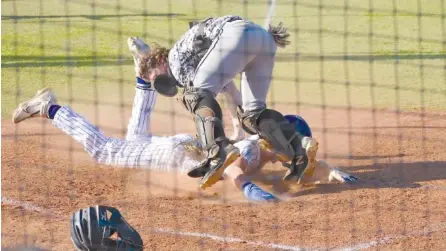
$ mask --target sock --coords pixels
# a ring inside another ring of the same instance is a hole
[[[243,191],[245,191],[246,187],[253,184],[254,183],[248,181],[246,182],[241,186]]]
[[[48,116],[50,119],[54,119],[54,117],[59,109],[62,107],[58,105],[51,105],[48,111]]]
[[[135,78],[137,79],[136,88],[138,88],[143,90],[147,90],[151,89],[151,83],[149,82],[144,81],[142,78],[138,77]]]
[[[247,182],[242,185],[242,189],[244,194],[248,200],[253,201],[261,202],[270,201],[277,201],[277,198],[273,195],[263,190],[252,182]]]

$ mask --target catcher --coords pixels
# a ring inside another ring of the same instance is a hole
[[[168,137],[155,136],[150,133],[150,116],[156,102],[156,92],[149,86],[137,80],[136,91],[133,106],[132,115],[129,122],[127,134],[125,140],[107,137],[96,127],[90,123],[87,119],[76,113],[69,106],[61,106],[56,103],[55,95],[52,90],[48,88],[38,91],[36,96],[20,105],[13,113],[13,122],[18,123],[30,118],[41,117],[53,120],[52,124],[83,145],[87,152],[100,163],[112,166],[122,166],[164,171],[172,171],[177,168],[183,173],[187,172],[196,176],[201,176],[201,169],[194,169],[200,162],[201,145],[192,135],[180,134]],[[234,144],[242,155],[226,169],[223,175],[226,179],[232,180],[235,186],[242,191],[249,201],[276,201],[277,197],[263,190],[250,180],[250,175],[259,171],[266,163],[280,161],[280,155],[273,151],[267,142],[257,136],[252,136]],[[356,178],[320,162],[315,171],[322,170],[331,177],[342,182],[353,182]],[[311,138],[311,131],[305,121],[297,116],[286,116],[287,121],[292,124],[296,131]],[[129,46],[134,56],[135,63],[139,61],[139,55],[150,49],[141,39],[129,38]]]
[[[258,135],[263,139],[274,149],[283,162],[291,162],[290,167],[283,180],[299,181],[307,168],[314,169],[316,155],[318,148],[318,144],[316,140],[299,134],[284,116],[277,111],[267,108],[266,99],[272,76],[277,46],[284,47],[290,42],[286,39],[290,36],[280,23],[277,27],[270,26],[268,30],[238,16],[225,16],[216,18],[210,18],[194,24],[175,44],[171,50],[158,46],[140,61],[139,74],[143,81],[148,84],[153,83],[155,88],[158,92],[167,96],[176,96],[178,87],[183,88],[183,93],[179,99],[187,110],[193,114],[199,139],[201,144],[206,152],[206,159],[195,168],[206,171],[201,184],[203,188],[211,186],[220,179],[226,167],[230,166],[239,156],[240,152],[225,135],[222,120],[222,112],[219,104],[214,97],[228,86],[238,74],[242,73],[241,91],[242,105],[238,107],[237,114],[241,127],[248,133],[252,135]]]

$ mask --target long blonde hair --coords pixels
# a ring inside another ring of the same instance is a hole
[[[274,40],[277,46],[283,48],[290,44],[290,41],[288,40],[290,36],[291,35],[287,32],[287,28],[283,27],[283,23],[281,21],[277,26],[273,26],[270,24],[269,23],[268,31],[273,37]]]
[[[154,69],[163,64],[168,62],[168,55],[170,50],[164,47],[163,47],[156,43],[155,43],[150,47],[152,48],[150,51],[148,56],[142,58],[139,63],[139,75],[144,79],[148,79],[148,75],[152,69]]]

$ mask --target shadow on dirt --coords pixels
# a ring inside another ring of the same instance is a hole
[[[315,194],[328,194],[342,192],[347,190],[366,189],[399,188],[418,188],[422,186],[418,182],[441,180],[446,180],[446,161],[436,161],[432,162],[397,163],[381,163],[373,165],[363,165],[347,167],[339,167],[341,170],[354,175],[360,179],[354,184],[331,183],[327,183],[312,185],[293,194],[292,197]],[[268,171],[266,175],[277,177],[283,177],[286,169],[275,171]],[[276,192],[282,193],[290,189],[286,184],[275,188]],[[265,182],[265,180],[258,180],[261,182]]]

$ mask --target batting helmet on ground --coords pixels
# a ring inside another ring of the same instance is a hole
[[[136,251],[143,250],[143,243],[141,238],[137,231],[131,227],[120,213],[118,209],[111,207],[98,205],[81,209],[73,214],[71,217],[70,232],[72,242],[78,251],[109,250],[121,250],[119,251],[129,250]]]

